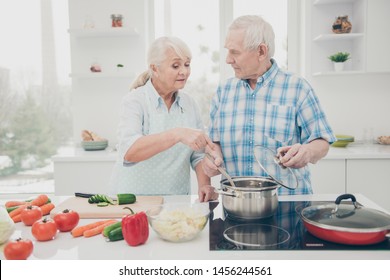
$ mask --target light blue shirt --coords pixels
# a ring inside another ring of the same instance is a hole
[[[228,173],[233,176],[268,176],[260,168],[255,159],[254,154],[255,145],[265,146],[275,151],[280,147],[298,143],[305,144],[315,139],[322,138],[332,143],[336,140],[319,101],[312,88],[306,80],[284,71],[279,68],[274,60],[272,60],[272,67],[262,76],[258,78],[256,88],[252,91],[248,81],[230,77],[224,84],[220,84],[212,101],[210,116],[211,117],[209,135],[214,142],[220,142],[226,168]],[[298,178],[298,188],[294,191],[290,191],[285,188],[279,188],[279,194],[303,194],[312,193],[309,167],[294,170]]]
[[[124,155],[131,145],[141,137],[146,135],[159,133],[177,127],[184,127],[196,129],[202,129],[203,127],[199,111],[196,103],[190,96],[180,91],[177,94],[174,102],[169,111],[162,98],[158,94],[149,80],[145,85],[134,90],[127,94],[123,99],[120,117],[119,131],[118,158],[113,170],[110,182],[110,193],[114,194],[119,193],[128,192],[140,195],[156,195],[187,194],[190,192],[190,167],[194,169],[203,157],[203,153],[193,151],[186,145],[182,143],[178,143],[166,150],[146,160],[136,163],[128,162],[124,160]]]

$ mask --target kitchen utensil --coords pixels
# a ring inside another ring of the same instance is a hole
[[[337,141],[336,141],[330,145],[334,147],[345,147],[349,144],[353,142],[354,142],[354,137],[349,135],[346,135],[336,134]]]
[[[168,203],[152,207],[148,210],[146,212],[148,219],[150,225],[159,237],[165,240],[173,242],[185,242],[194,239],[204,228],[208,220],[210,211],[209,208],[209,203],[197,203],[184,202],[180,203]]]
[[[102,140],[104,141],[81,141],[81,146],[84,150],[89,151],[103,150],[107,148],[108,144],[108,141],[106,140]]]
[[[85,198],[89,198],[96,195],[96,194],[85,193],[75,192],[75,196],[78,197]],[[109,196],[112,200],[117,201],[117,197],[115,196]]]
[[[356,198],[351,194],[339,195],[334,204],[318,205],[310,206],[303,209],[300,214],[306,228],[310,233],[319,238],[332,242],[351,245],[366,245],[379,243],[390,237],[390,215],[377,210],[363,207],[357,205]],[[341,204],[342,200],[352,199],[352,205]]]
[[[235,184],[231,177],[224,168],[223,168],[219,166],[217,166],[218,171],[224,176],[226,177],[229,182],[230,182],[231,186],[235,187]],[[213,156],[212,156],[208,153],[206,153],[206,155],[210,161],[211,160],[213,163],[214,161],[215,160]]]
[[[280,159],[273,150],[263,146],[256,145],[254,149],[254,155],[255,159],[265,173],[266,174],[279,185],[283,187],[287,188],[291,190],[295,190],[298,185],[298,181],[295,174],[292,169],[284,166],[280,163]]]
[[[225,211],[229,218],[240,220],[254,220],[266,218],[272,216],[275,212],[278,206],[277,190],[281,186],[291,189],[296,189],[298,182],[296,176],[290,168],[286,168],[281,165],[275,152],[268,148],[260,146],[255,146],[254,155],[261,168],[268,177],[254,176],[233,176],[234,186],[226,179],[221,181],[221,189],[217,192],[222,195],[222,203]]]
[[[278,185],[270,179],[258,177],[248,177],[244,176],[242,177],[233,177],[232,179],[235,181],[236,187],[232,187],[227,180],[222,180],[221,185],[227,190],[223,191],[218,191],[222,196],[222,201],[223,207],[229,218],[241,220],[255,220],[269,217],[273,215],[278,206],[278,200],[277,193]]]
[[[129,211],[123,208],[126,206],[130,207],[134,212],[145,211],[156,205],[160,205],[164,202],[164,198],[161,196],[137,196],[137,200],[135,203],[127,205],[109,205],[105,207],[99,207],[95,204],[88,203],[88,199],[80,197],[72,197],[68,198],[56,206],[49,214],[53,217],[57,213],[61,212],[66,209],[74,210],[79,213],[80,218],[117,218],[121,218],[125,215],[129,213]]]

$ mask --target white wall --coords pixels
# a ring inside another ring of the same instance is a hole
[[[355,136],[355,140],[363,140],[364,129],[367,129],[369,134],[372,127],[374,137],[382,135],[390,135],[390,74],[357,74],[353,75],[329,76],[313,77],[310,81],[320,99],[322,105],[336,134],[349,134]]]

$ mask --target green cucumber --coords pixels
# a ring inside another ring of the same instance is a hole
[[[108,233],[113,230],[117,228],[121,228],[121,221],[119,221],[117,222],[112,224],[108,226],[103,229],[103,234],[104,236],[108,236]]]
[[[119,205],[126,204],[131,204],[136,202],[136,197],[135,195],[130,193],[125,193],[127,194],[117,194],[117,200]]]
[[[88,199],[88,203],[92,204],[95,203],[101,203],[103,202],[113,205],[116,203],[113,200],[113,199],[106,195],[102,194],[97,194],[92,196]]]
[[[118,227],[108,232],[107,239],[107,241],[117,241],[122,240],[124,239],[122,229],[122,227]]]
[[[99,207],[105,207],[109,205],[109,203],[105,202],[98,202],[97,205]]]

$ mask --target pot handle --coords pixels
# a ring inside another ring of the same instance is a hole
[[[226,190],[220,189],[215,188],[215,190],[218,194],[223,195],[235,197],[239,197],[239,195],[237,195],[235,191],[229,192],[225,191],[227,190],[225,189]]]
[[[333,214],[337,213],[338,209],[338,207],[342,201],[342,200],[351,199],[352,202],[356,210],[357,209],[360,207],[357,205],[357,201],[355,196],[351,194],[344,194],[339,196],[338,196],[335,201],[336,206],[335,208],[332,212]]]

